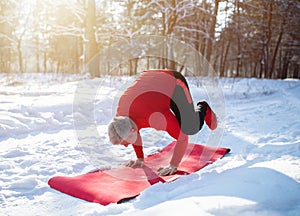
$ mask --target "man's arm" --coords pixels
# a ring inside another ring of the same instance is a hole
[[[162,167],[158,169],[158,174],[162,176],[172,175],[176,173],[177,172],[177,168],[179,165],[185,153],[188,143],[188,136],[182,133],[181,137],[177,140],[176,146],[175,146],[172,158],[169,166],[165,167]]]
[[[170,110],[164,113],[164,114],[167,120],[167,126],[166,130],[173,138],[177,140],[170,163],[170,165],[166,167],[162,167],[158,170],[158,174],[162,176],[171,175],[177,172],[177,167],[178,167],[185,153],[188,143],[188,135],[181,131],[181,129],[178,121],[172,112]]]
[[[137,132],[137,139],[135,143],[133,144],[132,145],[136,154],[137,158],[137,160],[132,160],[127,163],[127,166],[134,168],[138,167],[142,167],[144,164],[144,155],[142,145],[142,140],[139,132]]]
[[[132,144],[133,147],[136,154],[137,158],[142,158],[143,160],[144,156],[142,142],[142,140],[139,132],[137,132],[137,138],[136,142]]]
[[[170,164],[176,167],[178,167],[185,153],[188,143],[188,135],[187,135],[182,132],[181,133],[178,139],[177,140],[174,150],[173,155],[171,159]]]

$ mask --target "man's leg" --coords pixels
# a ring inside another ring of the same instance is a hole
[[[215,114],[207,103],[206,101],[202,101],[197,103],[197,108],[200,112],[201,113],[199,114],[204,116],[202,117],[207,125],[211,130],[215,130],[217,127],[217,118]]]
[[[182,131],[188,135],[192,135],[198,132],[202,127],[204,123],[204,120],[205,112],[203,113],[201,109],[195,111],[195,109],[191,97],[187,83],[184,77],[178,72],[173,72],[175,78],[181,81],[182,81],[182,83],[176,86],[171,100],[170,107],[172,111],[175,115],[177,119],[181,126]]]

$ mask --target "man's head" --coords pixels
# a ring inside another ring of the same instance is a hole
[[[129,146],[127,145],[135,142],[137,138],[137,127],[135,123],[128,117],[124,116],[118,116],[113,118],[108,127],[108,132],[109,138],[112,144],[121,144],[125,146]]]

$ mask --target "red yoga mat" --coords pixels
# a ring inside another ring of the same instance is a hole
[[[117,203],[137,196],[144,190],[154,184],[162,181],[163,183],[173,181],[183,175],[187,175],[197,171],[220,158],[230,151],[231,149],[206,146],[195,144],[189,144],[184,157],[176,174],[169,176],[161,176],[157,175],[157,169],[160,167],[168,164],[172,155],[174,146],[176,142],[174,141],[159,152],[145,158],[145,165],[141,168],[131,168],[126,166],[109,170],[100,170],[76,176],[57,176],[50,179],[47,183],[53,188],[64,193],[87,201],[94,202],[104,205],[107,205],[111,203]]]

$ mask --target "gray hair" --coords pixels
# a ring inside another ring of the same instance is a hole
[[[134,128],[135,130],[137,127],[136,125],[129,117],[125,116],[117,116],[116,118],[115,116],[109,124],[108,129],[108,133],[110,141],[114,144],[120,144],[121,141],[126,137],[127,137],[131,130],[132,129]]]

